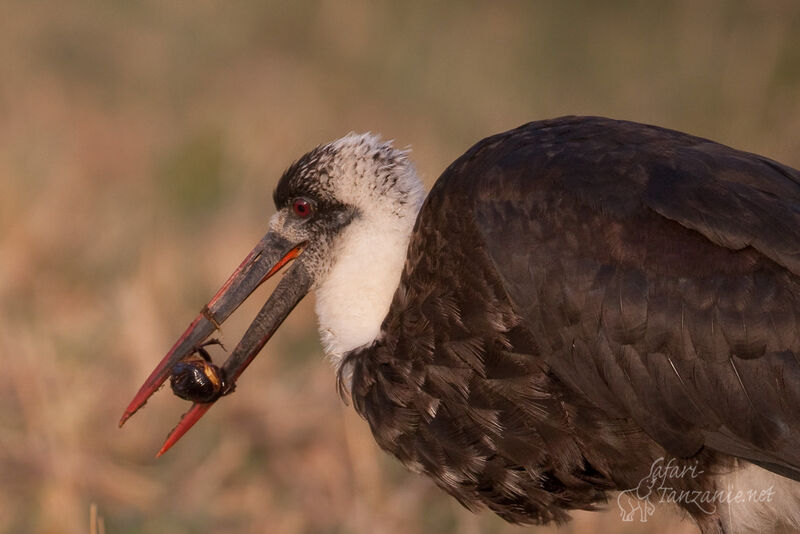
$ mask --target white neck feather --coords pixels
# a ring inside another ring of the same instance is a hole
[[[393,148],[390,142],[384,142],[372,134],[351,134],[330,144],[333,155],[327,165],[329,178],[327,185],[332,188],[334,197],[354,209],[357,215],[334,239],[328,255],[332,262],[327,271],[315,283],[316,305],[320,334],[324,350],[337,367],[347,352],[370,343],[380,335],[380,327],[388,312],[394,294],[399,284],[411,233],[426,193],[405,151]]]
[[[316,307],[322,344],[327,355],[337,367],[346,352],[370,343],[379,336],[381,325],[388,312],[394,293],[398,287],[411,233],[426,193],[405,151],[394,149],[390,143],[370,134],[351,134],[331,144],[335,151],[332,176],[335,198],[355,208],[358,214],[334,241],[329,256],[332,260],[329,270],[316,284]]]
[[[735,534],[755,534],[765,532],[800,532],[800,483],[776,474],[744,461],[739,461],[741,466],[729,473],[721,474],[717,479],[716,487],[724,492],[723,497],[712,503],[719,514],[726,531]],[[738,494],[742,500],[731,500]]]
[[[418,207],[404,217],[383,213],[360,218],[349,225],[334,245],[334,256],[336,260],[326,277],[316,289],[316,312],[318,317],[320,337],[327,356],[338,366],[342,358],[347,352],[370,343],[379,336],[381,325],[388,312],[394,294],[399,284],[410,235]]]

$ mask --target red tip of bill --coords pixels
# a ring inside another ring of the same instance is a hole
[[[138,410],[146,403],[150,396],[160,388],[170,375],[173,367],[180,360],[196,351],[198,346],[228,317],[255,288],[300,254],[303,250],[305,243],[296,246],[282,257],[259,279],[252,278],[255,273],[261,273],[262,264],[256,271],[250,269],[260,258],[264,248],[271,238],[269,233],[245,259],[203,310],[190,325],[148,377],[124,412],[119,422],[120,427]],[[184,415],[177,425],[171,432],[156,457],[160,456],[168,450],[200,419],[213,403],[196,403]],[[237,365],[233,372],[229,372],[229,378],[233,384],[239,375],[254,357],[270,336],[266,335],[255,350],[249,352],[244,361]],[[242,284],[246,289],[246,294],[241,290]]]
[[[144,405],[152,394],[159,389],[169,376],[172,367],[180,358],[174,356],[180,349],[180,357],[189,352],[195,344],[206,337],[215,327],[201,314],[199,314],[147,378],[123,414],[119,422],[120,427],[137,411]]]
[[[118,424],[119,428],[121,428],[128,419],[133,415],[134,411],[129,408],[131,407],[129,407],[122,416]]]
[[[156,390],[160,388],[169,375],[170,370],[168,364],[173,351],[170,351],[146,380],[124,412],[119,422],[120,427],[137,411],[146,403],[149,398]]]
[[[170,449],[209,409],[214,403],[195,403],[188,412],[185,413],[175,428],[170,433],[156,456],[158,458]]]

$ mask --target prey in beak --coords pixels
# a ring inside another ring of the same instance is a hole
[[[295,244],[271,231],[259,242],[195,319],[145,381],[121,417],[119,425],[123,425],[173,373],[176,366],[186,365],[195,353],[200,352],[205,341],[256,288],[303,252],[306,242]],[[233,391],[237,379],[284,320],[310,289],[312,280],[302,264],[294,264],[287,272],[247,330],[244,336],[219,370],[222,380],[213,395],[209,395],[206,402],[195,402],[168,436],[158,455],[164,454],[187,431],[196,423],[218,398]]]
[[[274,192],[275,213],[270,222],[270,229],[195,319],[145,381],[122,416],[120,426],[145,404],[151,395],[170,377],[174,392],[194,403],[170,434],[159,453],[163,455],[221,397],[232,392],[240,375],[302,298],[313,288],[317,293],[316,307],[325,353],[337,365],[348,351],[372,342],[377,336],[399,282],[411,231],[424,196],[424,190],[404,152],[370,134],[350,134],[342,139],[320,146],[298,159],[281,177]],[[205,357],[203,346],[207,339],[259,285],[291,262],[283,278],[222,366],[218,368]]]
[[[201,403],[213,402],[221,396],[232,392],[235,388],[229,387],[225,373],[213,363],[211,357],[205,347],[214,344],[224,347],[218,339],[212,339],[200,345],[197,349],[196,355],[191,355],[177,363],[173,368],[170,378],[170,385],[175,395],[186,400]]]

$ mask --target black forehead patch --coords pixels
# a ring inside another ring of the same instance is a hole
[[[282,175],[273,193],[273,198],[276,208],[280,209],[289,205],[294,198],[301,197],[311,197],[320,202],[324,202],[330,195],[327,190],[325,180],[321,181],[320,177],[329,175],[328,167],[334,155],[334,149],[329,145],[320,146],[305,154],[291,165]]]

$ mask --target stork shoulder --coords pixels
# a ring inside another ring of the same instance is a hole
[[[537,213],[576,209],[581,216],[604,217],[622,224],[635,224],[650,212],[697,232],[716,245],[736,251],[750,246],[797,275],[800,271],[800,171],[758,155],[737,150],[709,140],[660,127],[596,117],[564,117],[556,119],[533,122],[480,141],[448,167],[434,186],[425,204],[441,205],[435,209],[479,210],[488,203],[498,206],[526,205]]]
[[[446,170],[424,205],[420,219],[451,213],[453,224],[473,223],[474,233],[453,233],[447,246],[479,246],[489,256],[517,313],[525,320],[551,369],[564,383],[610,415],[630,417],[667,450],[679,456],[691,456],[704,446],[753,461],[788,476],[800,478],[800,458],[792,445],[799,437],[800,337],[800,173],[762,157],[671,130],[605,119],[573,117],[529,124],[480,142]]]

